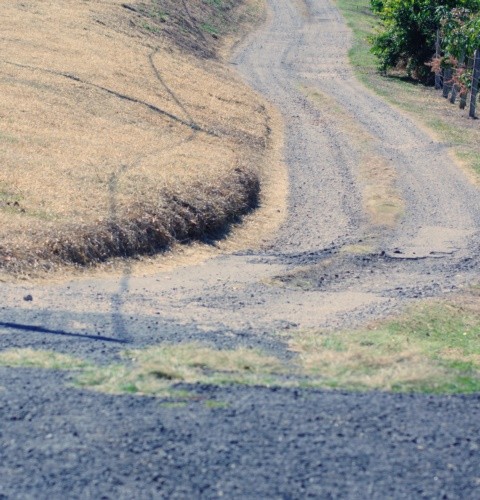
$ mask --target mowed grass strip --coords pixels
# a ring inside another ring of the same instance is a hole
[[[473,183],[480,185],[480,126],[478,120],[472,120],[468,118],[468,109],[461,111],[457,105],[450,104],[447,99],[441,98],[441,93],[430,87],[426,87],[408,78],[404,71],[391,71],[385,76],[381,75],[377,69],[377,60],[371,52],[368,37],[374,33],[378,23],[378,18],[372,14],[370,7],[370,0],[336,0],[337,5],[353,31],[353,45],[349,53],[350,59],[358,77],[364,84],[396,106],[409,114],[419,123],[437,140],[441,141],[451,147],[453,154],[452,160],[462,167]]]

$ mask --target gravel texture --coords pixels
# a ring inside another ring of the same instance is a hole
[[[106,396],[72,389],[65,391],[57,374],[24,370],[0,371],[6,389],[0,393],[1,429],[0,498],[220,498],[394,498],[478,498],[480,483],[478,456],[480,445],[478,417],[480,396],[442,398],[410,395],[329,393],[317,391],[196,387],[198,399],[183,407],[173,407],[153,398]]]
[[[181,267],[152,276],[132,277],[127,269],[121,278],[83,280],[51,285],[2,285],[3,297],[0,306],[0,349],[19,347],[55,350],[102,364],[116,361],[122,349],[168,342],[200,341],[219,348],[253,346],[285,358],[290,356],[277,333],[294,328],[335,328],[353,326],[397,311],[420,298],[442,296],[478,280],[480,203],[478,192],[446,156],[446,145],[433,141],[410,120],[360,85],[354,78],[346,57],[352,36],[330,0],[269,0],[269,22],[240,46],[233,62],[250,84],[274,103],[282,111],[286,127],[285,156],[290,173],[289,216],[268,249],[222,256],[197,265]],[[0,498],[176,498],[304,498],[480,498],[480,395],[448,397],[373,393],[364,394],[286,389],[195,387],[199,398],[180,408],[152,398],[102,395],[69,387],[72,374],[0,368]],[[333,98],[371,138],[371,148],[396,172],[396,187],[406,206],[399,224],[388,229],[373,227],[362,207],[358,157],[341,125],[305,98],[301,85],[321,90]],[[344,251],[345,247],[367,242],[372,250],[362,256]]]

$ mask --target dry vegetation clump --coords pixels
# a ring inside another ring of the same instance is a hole
[[[0,79],[0,270],[14,272],[51,269],[63,264],[88,265],[113,257],[152,254],[174,242],[198,238],[221,230],[259,203],[261,173],[270,149],[270,113],[264,102],[231,72],[218,54],[260,14],[259,0],[236,2],[228,0],[167,0],[84,2],[73,0],[54,0],[47,2],[15,2],[2,5],[2,53]]]

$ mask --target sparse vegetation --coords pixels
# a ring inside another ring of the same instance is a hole
[[[203,23],[201,26],[202,30],[210,34],[217,36],[219,35],[219,29],[209,23]]]
[[[88,366],[86,362],[67,355],[51,351],[42,351],[27,348],[23,349],[15,349],[0,352],[0,366],[35,368],[39,368],[53,370],[75,370],[84,368]]]
[[[0,365],[6,366],[72,370],[80,370],[75,382],[77,386],[114,394],[150,395],[169,399],[175,405],[195,398],[195,384],[222,385],[238,384],[271,387],[301,387],[358,390],[363,391],[375,389],[384,391],[436,393],[440,394],[480,392],[480,291],[474,288],[470,292],[449,301],[420,304],[400,317],[378,323],[365,329],[330,332],[310,330],[289,332],[285,338],[290,350],[298,355],[288,361],[256,350],[241,348],[221,350],[195,343],[156,346],[144,349],[131,350],[124,353],[125,362],[104,366],[95,366],[61,354],[26,349],[0,352]],[[211,408],[224,408],[224,403],[206,401],[205,406]]]
[[[199,383],[217,385],[233,384],[260,385],[280,385],[279,375],[286,369],[283,363],[274,357],[249,349],[219,350],[196,344],[180,344],[176,345],[163,345],[146,349],[126,352],[127,364],[109,366],[104,368],[93,368],[84,372],[78,380],[79,385],[110,393],[130,393],[147,394],[168,397],[173,387],[178,383],[193,384]]]
[[[471,393],[480,391],[480,310],[477,303],[469,306],[453,304],[440,304],[420,307],[401,318],[363,331],[330,333],[300,332],[292,337],[290,347],[299,354],[306,373],[313,377],[306,385],[360,390],[376,389],[400,392],[457,393]]]

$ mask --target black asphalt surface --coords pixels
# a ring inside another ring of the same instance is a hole
[[[154,398],[103,395],[66,387],[70,376],[25,369],[18,370],[0,369],[2,388],[0,395],[0,498],[118,498],[347,498],[352,499],[375,498],[480,498],[480,396],[443,397],[373,393],[359,394],[306,390],[194,387],[198,399],[178,408]]]

